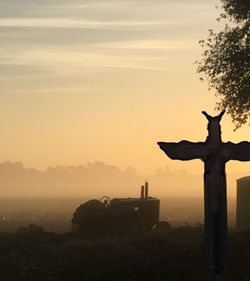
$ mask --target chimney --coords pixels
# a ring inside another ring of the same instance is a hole
[[[144,185],[142,185],[141,188],[141,199],[145,198],[144,197]]]
[[[148,197],[148,191],[149,193],[148,187],[148,183],[149,182],[145,181],[145,199],[149,198]]]

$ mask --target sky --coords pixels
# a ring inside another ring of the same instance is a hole
[[[212,115],[218,113],[214,110],[216,99],[213,92],[208,90],[207,82],[200,82],[194,62],[200,59],[202,51],[198,41],[207,37],[209,28],[219,29],[222,25],[216,21],[220,11],[214,7],[220,3],[216,0],[199,1],[195,0],[101,0],[35,0],[0,0],[0,125],[1,129],[0,148],[0,162],[9,161],[21,161],[28,167],[44,170],[49,166],[66,165],[79,165],[94,161],[102,161],[124,169],[128,166],[134,167],[140,175],[152,175],[157,168],[167,166],[173,170],[184,169],[191,173],[203,173],[203,163],[198,160],[185,162],[169,160],[157,146],[157,141],[179,141],[183,139],[194,141],[205,141],[207,121],[200,111],[204,110]],[[231,119],[227,115],[221,122],[223,140],[237,142],[249,139],[249,127],[245,126],[235,132]],[[228,172],[239,171],[248,174],[250,163],[228,163]]]

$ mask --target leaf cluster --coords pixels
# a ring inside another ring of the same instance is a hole
[[[239,22],[243,20],[249,20],[250,12],[250,1],[248,0],[222,0],[222,7],[228,16],[235,19],[235,20]]]

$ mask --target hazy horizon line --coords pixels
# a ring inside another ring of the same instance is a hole
[[[140,173],[138,175],[137,167],[131,166],[133,165],[128,165],[124,168],[121,167],[115,164],[104,162],[106,161],[98,160],[88,161],[88,162],[76,164],[69,164],[71,163],[65,164],[49,165],[45,168],[41,168],[28,166],[22,161],[18,160],[14,161],[10,160],[7,160],[0,162],[0,166],[7,164],[16,165],[28,170],[34,170],[41,173],[46,172],[51,169],[62,169],[67,170],[80,167],[88,168],[92,166],[92,165],[96,165],[101,164],[108,167],[113,167],[119,169],[120,172],[125,172],[128,170],[134,170],[135,174],[142,177],[145,176],[145,177],[154,175],[158,172],[160,171],[165,172],[167,171],[173,174],[181,172],[190,175],[198,175],[202,173],[196,172],[190,172],[186,169],[184,168],[178,169],[174,169],[172,170],[169,165],[161,166],[159,166],[155,168],[150,172],[152,173],[147,175]],[[235,170],[229,174],[235,174],[244,172],[248,172],[247,171],[243,171]],[[147,180],[146,177],[145,180]]]

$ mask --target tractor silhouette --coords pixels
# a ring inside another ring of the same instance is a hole
[[[160,200],[148,196],[148,183],[146,180],[145,185],[141,186],[141,198],[115,198],[111,200],[108,196],[103,196],[100,200],[94,199],[88,201],[78,207],[74,213],[71,222],[72,222],[74,231],[77,229],[78,233],[87,238],[93,238],[100,237],[106,234],[116,234],[121,236],[125,236],[131,234],[141,231],[146,231],[151,230],[159,225],[159,214]]]

